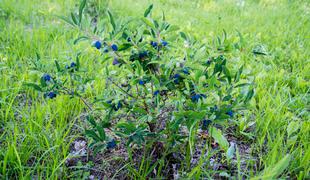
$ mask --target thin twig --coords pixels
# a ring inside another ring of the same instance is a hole
[[[111,78],[108,78],[108,81],[109,79],[112,83],[113,84],[126,94],[131,97],[133,98],[137,98],[136,99],[138,98],[132,95],[126,91],[121,87],[114,82]]]

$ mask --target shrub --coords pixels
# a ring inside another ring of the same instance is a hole
[[[105,72],[106,86],[104,93],[104,98],[97,97],[95,103],[91,105],[87,103],[88,98],[83,95],[82,87],[88,83],[89,79],[83,76],[79,61],[79,53],[74,62],[64,68],[60,67],[59,62],[55,62],[59,77],[43,76],[40,85],[32,83],[27,84],[47,94],[50,99],[55,98],[57,94],[66,94],[81,98],[90,110],[87,120],[90,122],[90,127],[85,130],[85,134],[92,139],[91,147],[97,152],[104,149],[108,150],[117,147],[117,143],[125,141],[127,146],[137,145],[137,147],[160,142],[165,150],[173,149],[187,145],[193,148],[195,139],[193,135],[198,129],[209,130],[215,124],[222,124],[225,120],[236,117],[240,110],[245,109],[248,102],[252,97],[254,92],[252,83],[249,83],[246,77],[242,75],[242,66],[236,72],[228,68],[228,59],[221,53],[211,53],[206,45],[187,34],[180,31],[179,27],[169,24],[166,20],[164,14],[160,21],[151,17],[152,5],[146,10],[142,18],[133,20],[120,17],[116,18],[107,10],[107,18],[101,17],[105,23],[98,22],[94,25],[90,25],[91,18],[87,14],[83,15],[83,10],[86,4],[84,0],[77,14],[72,13],[71,18],[62,18],[75,28],[79,29],[81,33],[85,33],[74,41],[75,44],[83,40],[94,46],[94,50],[100,51],[106,64]],[[63,76],[69,76],[72,82],[69,89],[68,83],[60,80]],[[223,150],[228,150],[228,141],[218,142]],[[216,135],[221,132],[216,130],[217,134],[212,137],[217,141],[224,141]],[[97,118],[98,112],[101,107],[100,116],[105,118]],[[187,130],[183,131],[184,126]]]

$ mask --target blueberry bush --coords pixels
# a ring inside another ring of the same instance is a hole
[[[80,32],[80,36],[74,40],[72,46],[82,42],[86,42],[93,47],[93,51],[100,54],[100,59],[104,66],[102,78],[105,87],[97,97],[89,97],[85,91],[93,79],[87,76],[86,70],[81,66],[80,59],[83,54],[82,50],[76,55],[75,60],[63,66],[55,60],[55,72],[45,72],[42,76],[39,83],[26,83],[25,85],[35,88],[49,101],[55,99],[59,94],[64,94],[74,98],[78,98],[86,105],[88,125],[85,130],[85,134],[90,140],[89,147],[93,149],[94,154],[104,151],[109,151],[119,146],[124,145],[128,151],[150,147],[151,151],[158,151],[160,157],[167,156],[178,149],[187,148],[189,156],[193,154],[195,147],[197,130],[208,133],[209,145],[214,141],[219,144],[221,150],[229,154],[231,146],[221,132],[220,127],[229,125],[229,121],[233,121],[243,114],[247,109],[248,104],[254,93],[254,85],[251,79],[244,75],[242,66],[236,69],[232,65],[229,59],[224,54],[225,48],[214,52],[205,44],[189,34],[184,32],[177,26],[168,23],[163,12],[162,18],[152,18],[152,4],[147,8],[140,19],[132,19],[114,15],[107,8],[101,16],[94,15],[87,3],[83,0],[80,5],[77,12],[72,12],[70,17],[59,17]],[[223,40],[218,36],[219,43]],[[224,30],[223,38],[227,35]]]

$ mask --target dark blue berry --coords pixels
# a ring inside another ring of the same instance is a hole
[[[158,46],[158,43],[153,41],[152,40],[150,44],[155,48]]]
[[[102,43],[100,41],[96,41],[95,40],[94,45],[97,49],[100,49],[102,47]]]
[[[106,100],[106,103],[111,105],[112,104],[112,100],[108,100],[107,102]]]
[[[206,98],[206,95],[202,94],[195,94],[191,96],[191,97],[192,102],[198,102],[199,99]]]
[[[44,74],[42,77],[44,81],[50,81],[51,80],[51,76],[48,74]]]
[[[144,52],[140,52],[139,55],[139,59],[143,59],[143,58],[147,57],[148,54],[147,51],[142,51]]]
[[[48,96],[51,100],[52,99],[56,97],[56,94],[54,92],[50,92],[47,94],[47,98]]]
[[[186,68],[182,68],[184,69],[182,70],[184,74],[190,75],[188,74],[190,74],[189,69],[190,68],[184,67]]]
[[[230,116],[231,117],[233,117],[233,113],[234,114],[232,110],[229,110],[226,114]]]
[[[204,119],[202,122],[202,130],[207,130],[209,126],[212,122],[213,121]]]
[[[167,46],[168,44],[166,41],[162,40],[161,39],[161,43],[163,46]]]
[[[172,77],[175,79],[176,79],[180,78],[180,74],[176,74]]]
[[[119,62],[117,58],[114,58],[113,63],[113,65],[115,65],[119,64]]]
[[[152,94],[155,96],[157,96],[160,92],[161,91],[157,90]]]
[[[111,47],[113,51],[117,51],[118,50],[118,46],[116,44],[112,44]]]
[[[177,85],[180,81],[180,76],[181,78],[180,74],[175,74],[173,77],[175,85],[176,83]]]
[[[139,84],[142,85],[146,84],[145,83],[143,80],[139,80]]]
[[[116,147],[116,143],[115,139],[113,139],[107,143],[107,149],[112,149]]]
[[[179,84],[180,82],[180,78],[181,78],[180,74],[176,74],[171,77],[175,80],[172,81],[176,84]]]
[[[193,102],[198,102],[199,98],[200,100],[200,95],[199,94],[195,94],[191,96],[192,103]]]
[[[128,42],[131,42],[131,38],[129,36],[127,39]]]
[[[72,68],[76,66],[76,63],[75,62],[71,62],[70,67]]]
[[[104,53],[108,53],[109,51],[108,47],[104,47],[103,51]]]
[[[114,110],[117,111],[121,108],[122,108],[122,103],[119,101],[117,105],[114,106]]]
[[[118,102],[117,108],[121,108],[122,106],[121,102]]]

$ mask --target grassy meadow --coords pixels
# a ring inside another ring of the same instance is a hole
[[[235,153],[236,165],[233,173],[228,169],[209,170],[199,166],[192,168],[180,167],[175,178],[187,179],[306,179],[310,179],[310,45],[310,2],[306,0],[162,0],[155,1],[145,0],[91,0],[99,10],[108,7],[115,16],[137,18],[143,16],[144,11],[150,4],[154,4],[153,17],[160,18],[163,11],[168,22],[178,26],[185,32],[205,43],[211,52],[217,52],[217,36],[222,37],[225,30],[227,36],[222,45],[227,49],[224,54],[227,58],[227,66],[234,69],[244,65],[244,76],[250,76],[255,84],[254,96],[248,105],[249,112],[243,116],[234,118],[231,122],[233,128],[226,127],[224,134],[227,138],[230,134],[241,139],[246,145],[245,150]],[[52,100],[46,100],[34,90],[23,85],[26,82],[37,82],[43,73],[55,71],[55,59],[63,66],[80,51],[84,52],[80,62],[86,70],[84,75],[94,78],[85,91],[86,99],[91,100],[98,96],[106,96],[104,65],[99,52],[85,42],[73,46],[73,42],[81,33],[61,20],[58,16],[70,16],[70,12],[78,9],[79,1],[73,0],[0,0],[0,179],[105,179],[125,179],[145,179],[149,166],[141,166],[137,169],[125,160],[117,165],[108,165],[114,158],[102,156],[99,160],[89,158],[72,167],[68,167],[67,163],[73,143],[76,139],[87,139],[84,134],[84,128],[88,126],[86,120],[85,104],[78,98],[61,95]],[[267,54],[259,55],[252,53],[257,48]],[[116,169],[116,174],[107,175],[111,166]],[[157,175],[160,180],[168,177]],[[234,48],[237,42],[240,48]],[[200,161],[209,161],[208,157]],[[100,161],[100,165],[95,164]]]

